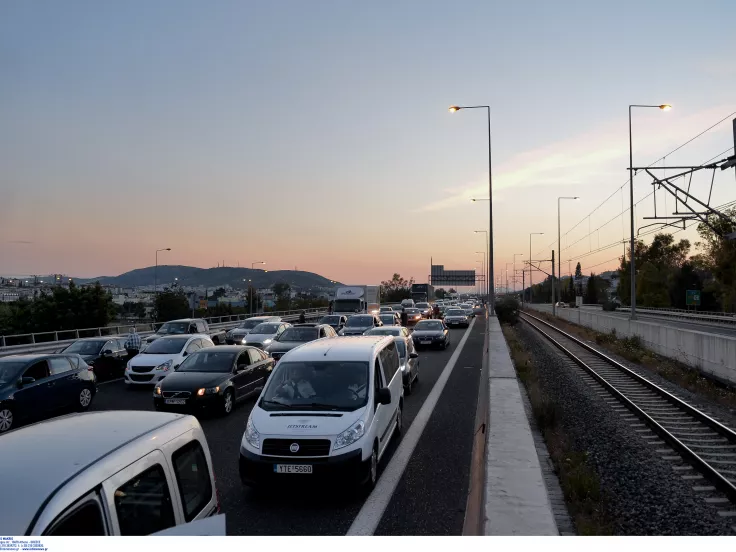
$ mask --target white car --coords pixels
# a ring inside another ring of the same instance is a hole
[[[253,346],[263,350],[264,349],[273,342],[276,337],[280,336],[283,331],[292,326],[291,324],[283,322],[264,322],[253,328],[249,334],[244,337],[242,342],[244,345]]]
[[[203,348],[215,346],[209,336],[202,334],[191,334],[162,337],[154,341],[142,352],[128,361],[125,371],[125,383],[129,385],[148,385],[158,383],[177,368],[187,356]]]
[[[247,486],[262,487],[271,482],[293,482],[326,478],[364,485],[369,489],[374,488],[378,475],[378,463],[387,449],[393,435],[401,432],[404,395],[403,377],[395,338],[390,336],[361,336],[312,341],[292,350],[284,356],[273,372],[250,414],[241,443],[239,465],[241,481]]]
[[[227,332],[226,337],[226,343],[239,345],[243,343],[243,338],[253,330],[257,325],[267,322],[277,323],[282,321],[281,317],[275,316],[258,316],[249,318],[240,323],[237,327]]]

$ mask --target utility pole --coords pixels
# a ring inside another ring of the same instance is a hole
[[[552,250],[552,312],[554,317],[556,314],[556,303],[555,290],[556,286],[555,273],[555,252],[556,251]]]

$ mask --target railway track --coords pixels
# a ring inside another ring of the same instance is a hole
[[[604,399],[625,415],[625,408],[644,423],[632,424],[637,432],[653,446],[661,447],[655,450],[666,460],[672,461],[675,472],[692,484],[695,491],[701,493],[705,501],[716,506],[720,516],[733,519],[736,524],[736,432],[722,424],[717,420],[580,340],[540,318],[528,313],[521,313],[521,319],[548,340],[581,369],[584,378],[593,386],[597,386]],[[662,448],[666,443],[670,448]]]

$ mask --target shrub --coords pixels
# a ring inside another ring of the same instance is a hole
[[[495,302],[495,309],[496,315],[500,323],[514,325],[518,323],[519,317],[519,302],[515,298],[509,297],[505,297]]]

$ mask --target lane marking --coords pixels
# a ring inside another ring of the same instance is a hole
[[[424,430],[461,353],[475,323],[474,318],[446,365],[400,443],[398,448],[388,465],[381,475],[374,490],[366,500],[347,533],[347,536],[370,536],[374,534],[393,495],[399,483],[407,465]]]
[[[97,384],[98,387],[104,385],[124,380],[125,378],[126,377],[122,377],[120,378],[119,378],[103,382]]]

